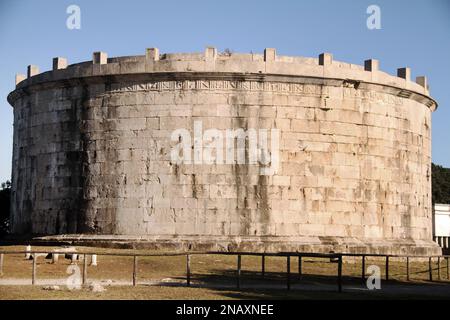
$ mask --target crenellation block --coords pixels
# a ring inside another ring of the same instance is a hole
[[[380,70],[379,69],[379,61],[375,59],[364,60],[364,70],[372,72]]]
[[[159,49],[157,48],[147,48],[146,51],[146,59],[152,61],[156,61],[160,60],[160,56]]]
[[[53,58],[53,70],[66,69],[67,67],[67,59],[65,58],[60,57],[57,57]]]
[[[333,55],[330,53],[323,53],[319,55],[319,65],[324,66],[328,66],[332,64],[333,62]]]
[[[15,84],[16,86],[21,82],[26,79],[26,76],[23,74],[16,74],[15,77]]]
[[[416,83],[423,87],[427,90],[429,90],[429,88],[427,78],[426,76],[419,76],[417,77],[416,78]]]
[[[276,59],[276,49],[274,48],[266,48],[264,51],[264,61],[275,61]]]
[[[27,68],[27,77],[29,78],[38,74],[39,74],[39,67],[35,65],[29,65]]]
[[[103,64],[107,64],[107,61],[108,57],[107,53],[103,52],[94,52],[93,55],[93,64],[98,64],[102,65]]]
[[[411,69],[407,67],[402,67],[404,68],[398,68],[397,71],[397,75],[398,77],[406,80],[406,81],[410,81],[411,77]]]
[[[204,54],[205,58],[205,61],[210,62],[215,61],[217,57],[217,48],[213,47],[207,47],[205,50]]]

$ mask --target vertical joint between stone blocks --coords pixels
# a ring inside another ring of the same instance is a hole
[[[375,59],[364,60],[364,70],[372,72],[380,70],[379,69],[379,61]]]
[[[146,58],[147,60],[156,61],[160,60],[160,56],[159,49],[157,48],[147,48],[146,51]]]
[[[39,67],[35,65],[29,65],[27,68],[27,77],[29,78],[35,75],[39,74]]]
[[[406,67],[402,68],[398,68],[397,71],[397,76],[406,80],[406,81],[410,81],[411,76],[411,72],[410,68]]]
[[[107,53],[103,52],[94,52],[93,55],[93,64],[98,64],[102,65],[103,64],[107,64]]]
[[[67,67],[67,59],[65,58],[60,57],[57,57],[53,58],[53,70],[66,69]]]
[[[265,48],[264,53],[264,61],[275,61],[276,59],[276,49],[274,48]]]

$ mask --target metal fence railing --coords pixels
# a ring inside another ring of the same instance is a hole
[[[433,273],[432,262],[437,260],[438,268],[438,279],[442,280],[441,267],[441,263],[446,260],[446,278],[450,281],[449,272],[449,260],[450,256],[446,255],[436,256],[412,256],[369,254],[325,253],[295,253],[291,252],[281,253],[259,253],[237,252],[200,252],[166,253],[162,252],[158,253],[119,253],[64,251],[50,251],[4,250],[0,252],[0,275],[3,274],[3,267],[6,255],[19,254],[30,255],[32,260],[31,277],[31,281],[32,285],[36,285],[37,277],[37,260],[39,256],[51,254],[52,255],[68,255],[73,257],[76,256],[83,256],[82,275],[82,284],[86,284],[88,276],[88,272],[87,257],[91,255],[125,257],[133,257],[133,269],[131,277],[133,286],[138,286],[138,270],[139,258],[144,257],[152,257],[185,256],[186,260],[186,269],[185,280],[187,286],[191,286],[192,269],[191,266],[191,257],[198,255],[231,255],[237,257],[236,266],[236,288],[241,289],[242,285],[242,256],[257,256],[261,257],[261,276],[264,277],[266,273],[266,257],[282,257],[286,258],[286,286],[287,290],[291,290],[291,259],[298,259],[298,278],[301,278],[303,274],[303,258],[325,258],[337,264],[336,279],[337,291],[342,293],[343,287],[343,259],[347,257],[357,258],[361,258],[361,280],[366,281],[366,261],[370,258],[384,259],[385,263],[385,280],[390,280],[390,276],[389,269],[391,260],[400,258],[405,260],[406,264],[406,277],[407,281],[411,280],[410,274],[412,259],[428,259],[428,280],[433,282]]]

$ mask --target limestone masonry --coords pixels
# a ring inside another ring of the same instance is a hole
[[[426,77],[417,77],[416,82],[410,81],[410,68],[400,68],[395,77],[380,71],[376,60],[366,60],[363,66],[334,61],[331,54],[325,53],[316,58],[278,56],[274,49],[266,49],[263,54],[219,53],[209,46],[204,53],[184,54],[160,54],[157,48],[147,49],[146,55],[110,58],[104,52],[94,52],[92,61],[68,65],[64,58],[54,58],[52,71],[40,73],[37,66],[28,66],[28,76],[16,75],[16,89],[7,97],[14,110],[14,130],[12,188],[12,231],[16,234],[38,236],[42,239],[101,245],[160,248],[176,250],[339,252],[408,254],[440,254],[440,249],[432,240],[431,181],[431,113],[438,105],[429,95]],[[239,132],[229,143],[212,143],[211,133],[220,138],[230,133]],[[252,129],[258,136],[256,162],[251,160]],[[221,153],[235,156],[235,162],[219,161]],[[237,154],[242,151],[245,162],[239,162]],[[173,161],[176,150],[183,161]]]

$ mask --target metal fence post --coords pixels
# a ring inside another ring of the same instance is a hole
[[[300,254],[298,257],[298,269],[299,279],[303,278],[302,277],[302,257]]]
[[[386,276],[385,274],[386,278],[386,281],[390,280],[389,279],[389,256],[386,256],[386,263],[385,268]]]
[[[447,271],[447,279],[450,280],[449,273],[449,257],[446,257],[446,265],[447,269],[446,267]]]
[[[86,284],[87,276],[87,258],[86,254],[83,254],[83,267],[82,284],[84,285]]]
[[[32,285],[35,285],[36,283],[36,272],[37,274],[36,266],[36,262],[37,256],[34,254],[32,254],[33,263],[32,266]]]
[[[187,286],[190,286],[191,279],[189,278],[191,278],[190,265],[190,255],[188,255],[190,254],[186,255],[186,266],[187,282]]]
[[[264,279],[265,276],[265,256],[263,253],[261,259],[261,274]]]
[[[432,257],[429,257],[429,281],[433,281],[432,272]]]
[[[286,259],[287,267],[287,290],[290,290],[291,289],[290,276],[291,278],[290,271],[290,255],[287,255],[287,261]]]
[[[338,260],[338,292],[342,292],[342,255],[339,255]]]
[[[237,288],[240,289],[241,285],[241,255],[238,255],[237,260]]]
[[[409,269],[410,265],[409,256],[407,256],[406,259],[406,265],[407,281],[411,280],[410,279],[410,267]]]
[[[362,277],[362,282],[366,281],[365,280],[365,255],[362,255],[362,273],[361,271]]]
[[[137,282],[138,265],[138,260],[137,256],[134,256],[133,271],[133,286],[136,286]]]
[[[440,264],[440,257],[438,257],[438,278],[439,282],[441,279]]]
[[[448,257],[446,258],[447,262],[447,280],[450,280],[450,279],[448,271]]]

